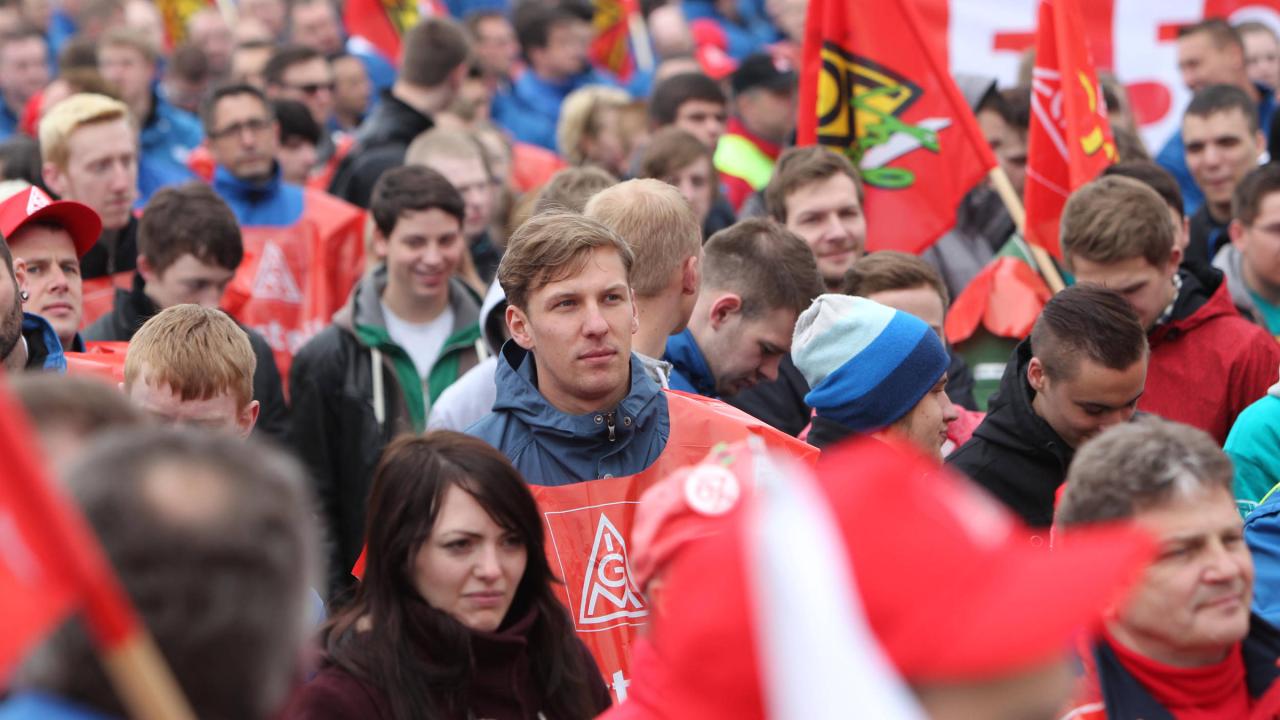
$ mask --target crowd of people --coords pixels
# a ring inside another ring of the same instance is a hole
[[[1193,96],[1172,139],[1147,151],[1122,84],[1102,76],[1120,161],[1070,194],[1060,220],[1062,290],[1016,310],[1035,318],[1021,337],[997,337],[998,363],[949,339],[951,304],[990,290],[974,280],[1007,257],[1034,267],[1011,210],[985,182],[964,196],[953,227],[920,255],[869,249],[866,192],[855,154],[795,144],[798,82],[807,0],[653,0],[640,3],[632,64],[615,73],[593,49],[598,8],[576,0],[444,0],[404,28],[394,58],[355,33],[332,0],[241,0],[177,12],[153,0],[0,0],[0,350],[5,384],[30,419],[49,473],[83,514],[198,718],[884,718],[890,720],[1278,719],[1280,711],[1280,382],[1280,165],[1268,161],[1280,151],[1280,40],[1269,24],[1209,18],[1178,30],[1178,70]],[[73,618],[0,677],[0,718],[126,718],[132,710],[96,659],[91,635]],[[1005,176],[1022,192],[1032,111],[1029,77],[1003,89],[993,78],[954,77]],[[558,517],[593,511],[578,537]]]

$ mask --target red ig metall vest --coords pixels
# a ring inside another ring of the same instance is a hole
[[[681,468],[702,462],[716,445],[759,437],[770,450],[811,465],[817,461],[818,450],[720,401],[672,390],[666,390],[671,427],[668,443],[657,460],[642,472],[630,476],[589,481],[562,486],[531,486],[546,525],[546,547],[552,572],[564,581],[555,589],[568,610],[581,640],[590,648],[617,701],[624,701],[630,676],[631,651],[640,627],[648,621],[649,607],[633,580],[627,553],[634,515],[642,494],[655,483]]]

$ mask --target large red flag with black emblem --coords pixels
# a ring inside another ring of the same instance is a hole
[[[954,224],[956,209],[960,201],[997,163],[936,49],[926,44],[915,9],[905,0],[812,0],[807,20],[800,85],[798,144],[819,143],[848,156],[860,168],[864,181],[869,250],[890,249],[916,253],[925,249]]]
[[[1085,38],[1084,23],[1077,0],[1041,0],[1038,12],[1038,28],[1032,92],[1025,197],[1027,239],[1060,259],[1059,222],[1064,204],[1072,191],[1093,179],[1106,167],[1116,160],[1117,155],[1100,86]]]

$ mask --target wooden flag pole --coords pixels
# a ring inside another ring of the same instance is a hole
[[[997,165],[989,171],[988,176],[994,188],[1005,205],[1014,221],[1019,234],[1026,238],[1025,211],[1021,202],[1009,179],[1003,169]],[[1045,280],[1051,290],[1055,294],[1064,289],[1065,284],[1050,255],[1045,249],[1027,240],[1027,245],[1033,261],[1033,265]]]
[[[197,716],[188,703],[170,669],[147,631],[141,628],[114,648],[100,650],[100,658],[106,672],[130,717],[134,720],[196,720]]]
[[[644,71],[650,71],[654,69],[656,63],[652,49],[650,37],[646,22],[641,13],[638,11],[630,14],[628,21],[628,28],[637,67]]]

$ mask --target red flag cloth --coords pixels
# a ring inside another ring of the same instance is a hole
[[[1100,85],[1088,49],[1083,21],[1078,0],[1041,0],[1033,74],[1025,192],[1026,226],[1027,240],[1042,247],[1058,259],[1062,258],[1059,242],[1059,222],[1064,204],[1072,191],[1093,179],[1118,158]]]
[[[914,253],[924,250],[955,223],[955,211],[962,197],[997,164],[936,48],[926,45],[917,13],[907,0],[815,0],[809,5],[800,82],[798,145],[819,143],[846,154],[861,170],[866,191],[864,205],[868,223],[868,250],[891,249]]]
[[[343,4],[343,20],[348,33],[365,41],[392,63],[399,63],[402,34],[417,23],[420,17],[444,13],[437,2],[430,0],[421,3],[417,0],[346,0]]]
[[[5,458],[0,468],[0,616],[5,618],[6,632],[0,634],[0,686],[25,654],[75,608],[82,605],[98,643],[108,647],[115,646],[135,633],[138,622],[90,529],[76,509],[50,482],[37,454],[38,440],[5,383],[0,382],[0,457]]]
[[[946,316],[945,333],[948,343],[958,344],[970,338],[980,325],[997,336],[1020,339],[1027,336],[1040,312],[1053,294],[1044,281],[1025,261],[1012,257],[1001,257],[986,266],[954,301]]]
[[[124,383],[124,366],[129,343],[120,341],[96,341],[87,343],[86,352],[65,351],[68,374],[94,376],[115,384]]]
[[[171,49],[181,44],[185,39],[187,22],[195,13],[207,7],[216,6],[215,0],[156,0],[156,8],[161,14],[164,26],[167,49]]]
[[[286,390],[292,358],[305,342],[330,323],[334,313],[343,306],[364,268],[363,211],[323,192],[306,187],[304,191],[304,209],[301,219],[292,226],[246,226],[242,228],[244,257],[223,296],[222,307],[238,321],[262,334],[271,346]]]
[[[594,12],[593,23],[595,35],[589,49],[589,55],[592,63],[613,73],[619,80],[625,82],[629,80],[635,68],[629,38],[629,24],[631,16],[636,12],[635,0],[594,0]]]

